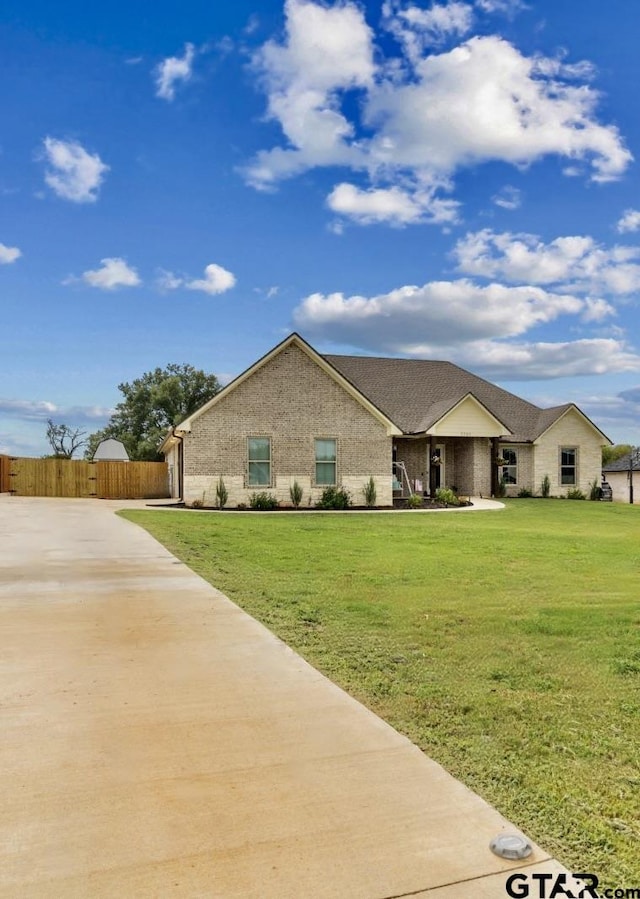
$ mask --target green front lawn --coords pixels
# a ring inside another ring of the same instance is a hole
[[[640,886],[640,507],[540,499],[509,501],[504,512],[264,515],[159,511],[129,511],[125,517],[141,524],[181,559],[271,629],[318,668],[393,725],[575,871],[595,872],[611,888]]]

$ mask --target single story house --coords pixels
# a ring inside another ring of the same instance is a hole
[[[640,504],[640,451],[635,451],[603,466],[603,477],[611,488],[613,501],[627,503],[634,502]]]
[[[376,485],[378,506],[390,506],[398,484],[429,496],[442,486],[454,487],[461,495],[494,496],[501,478],[510,496],[525,488],[538,493],[544,477],[549,477],[551,495],[564,495],[573,487],[587,492],[593,479],[601,480],[601,446],[612,443],[574,403],[544,410],[449,362],[357,356],[322,355],[294,332],[262,357],[192,415],[172,429],[160,448],[170,467],[173,496],[214,506],[217,479],[223,478],[231,507],[248,502],[252,492],[268,491],[283,504],[290,503],[290,485],[296,480],[304,490],[304,505],[315,502],[326,486],[338,485],[350,490],[354,504],[363,504],[363,486],[373,476]]]

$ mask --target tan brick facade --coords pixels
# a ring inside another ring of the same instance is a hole
[[[383,425],[301,349],[294,344],[286,347],[193,421],[191,432],[184,437],[184,498],[187,503],[203,499],[207,505],[215,505],[215,486],[221,475],[229,494],[229,507],[248,502],[252,493],[267,490],[283,504],[290,504],[289,487],[296,479],[304,490],[303,506],[314,503],[324,489],[315,485],[315,438],[334,438],[337,442],[337,482],[350,490],[355,505],[363,505],[362,488],[371,475],[377,484],[377,505],[391,505],[392,440]],[[271,441],[271,485],[262,487],[248,487],[248,437],[269,437]]]
[[[371,475],[376,482],[378,506],[392,505],[392,461],[404,462],[411,487],[431,494],[436,486],[453,487],[461,495],[490,496],[500,448],[512,447],[517,455],[517,483],[507,487],[507,495],[517,495],[523,488],[539,494],[543,476],[549,475],[552,495],[566,495],[568,487],[560,479],[560,454],[563,447],[577,449],[576,486],[588,495],[590,482],[600,479],[602,436],[577,409],[572,408],[533,443],[512,443],[506,438],[498,443],[494,428],[502,426],[474,401],[469,399],[454,410],[463,431],[454,432],[452,413],[436,423],[439,433],[413,438],[406,435],[362,394],[369,395],[365,377],[360,393],[299,337],[293,334],[183,425],[165,450],[171,471],[173,496],[178,494],[180,468],[184,472],[183,497],[188,504],[196,500],[208,505],[216,505],[216,484],[222,476],[228,493],[228,507],[249,504],[252,493],[267,491],[283,505],[290,505],[290,488],[296,480],[303,490],[302,506],[315,505],[324,487],[316,482],[316,439],[336,441],[336,485],[349,489],[354,505],[364,505],[363,487]],[[249,438],[268,438],[270,451],[269,483],[258,486],[249,485],[249,442]],[[436,449],[441,455],[442,465],[435,467],[431,460]],[[174,444],[183,435],[181,466],[179,447]]]
[[[560,452],[562,447],[577,449],[577,471],[576,486],[588,496],[591,482],[595,479],[599,485],[601,481],[602,461],[602,446],[604,442],[576,410],[571,410],[558,421],[536,442],[534,472],[536,492],[539,492],[541,482],[545,474],[549,475],[552,496],[566,496],[569,486],[560,484]]]

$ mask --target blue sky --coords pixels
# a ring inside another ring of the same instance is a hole
[[[188,362],[228,381],[295,328],[320,351],[449,359],[543,406],[575,401],[614,441],[640,443],[640,346],[637,299],[640,288],[640,70],[640,10],[628,0],[529,0],[457,0],[448,4],[410,0],[328,3],[273,0],[84,3],[5,0],[0,11],[0,47],[5,73],[0,138],[0,453],[45,454],[46,418],[96,431],[120,397],[116,385],[169,362]]]

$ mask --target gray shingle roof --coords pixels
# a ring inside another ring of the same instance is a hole
[[[406,435],[425,432],[448,411],[470,393],[513,433],[509,438],[515,442],[529,442],[535,439],[569,408],[571,404],[544,410],[449,362],[437,361],[357,356],[327,355],[323,357],[402,430]]]
[[[610,462],[603,466],[603,471],[607,472],[616,471],[629,471],[630,467],[630,454],[626,454],[626,455],[616,460]],[[636,457],[633,464],[633,471],[640,471],[640,458]]]

